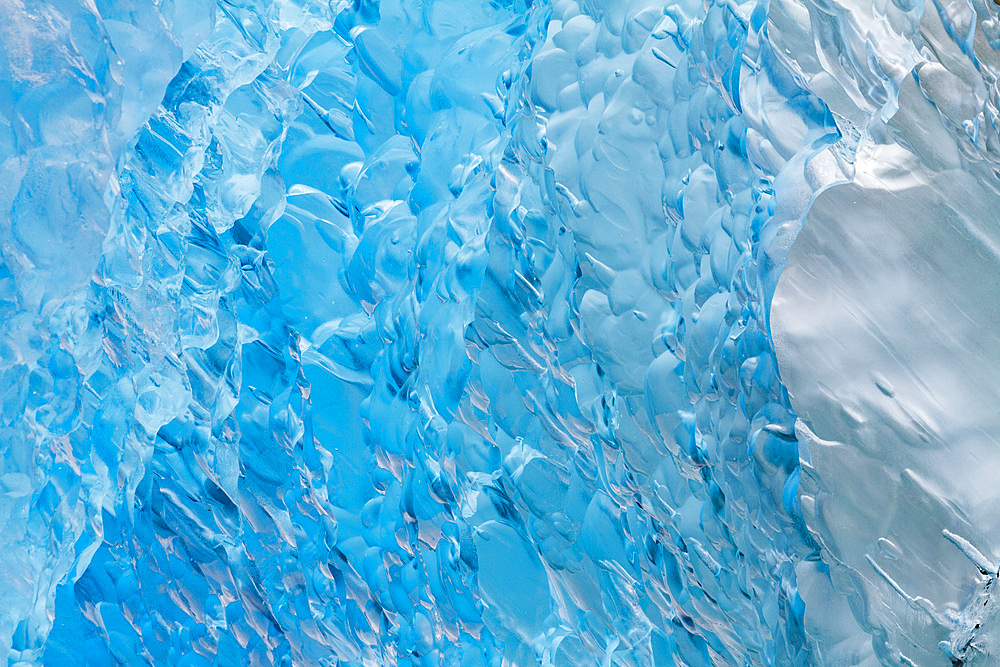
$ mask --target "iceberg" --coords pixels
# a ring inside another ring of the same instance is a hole
[[[995,194],[997,16],[985,2],[598,0],[8,0],[0,5],[0,542],[0,654],[10,665],[770,665],[987,662],[997,653],[992,607],[999,551],[991,508],[995,422],[997,235],[988,222]]]

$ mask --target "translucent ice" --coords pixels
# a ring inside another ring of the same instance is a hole
[[[995,18],[984,5],[930,5],[668,0],[100,0],[0,1],[0,427],[0,648],[10,664],[595,665],[852,664],[864,661],[972,659],[996,618],[968,610],[991,595],[997,546],[986,501],[986,469],[969,457],[989,452],[992,396],[964,399],[962,382],[947,386],[949,403],[912,403],[912,384],[886,369],[877,381],[838,365],[839,302],[812,313],[813,274],[880,303],[888,322],[914,302],[899,288],[863,289],[871,275],[892,285],[914,267],[878,260],[894,249],[942,258],[926,270],[946,274],[963,255],[965,278],[923,301],[935,339],[915,337],[913,352],[931,375],[961,376],[954,358],[926,352],[976,334],[983,351],[967,363],[981,393],[994,373],[989,315],[971,308],[989,297],[993,231],[982,223],[994,195]],[[882,479],[909,470],[885,497],[937,500],[924,521],[876,521],[870,509]],[[825,445],[822,416],[856,415],[839,449],[878,459],[860,468]],[[947,467],[918,452],[920,434],[948,440]],[[788,257],[773,316],[783,375],[770,336],[770,304]],[[890,454],[870,443],[888,431],[901,440]],[[906,412],[863,414],[895,396]],[[851,362],[882,363],[866,351]],[[829,518],[855,509],[851,524]]]

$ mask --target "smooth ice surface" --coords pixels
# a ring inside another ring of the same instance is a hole
[[[999,233],[984,227],[997,203],[997,194],[964,171],[950,170],[935,174],[916,164],[893,164],[891,156],[883,154],[859,162],[854,183],[829,189],[818,198],[792,251],[773,304],[772,321],[781,367],[808,443],[808,483],[803,482],[803,510],[810,525],[821,535],[830,561],[846,568],[869,600],[865,620],[885,629],[887,646],[899,649],[919,665],[941,659],[936,644],[947,639],[951,625],[943,610],[960,609],[981,573],[941,532],[946,529],[965,537],[995,559],[1000,550],[1000,522],[994,509],[1000,495],[995,479],[1000,468],[998,401],[1000,310],[994,297],[1000,284]],[[941,611],[939,615],[924,613],[892,587],[889,577],[910,596],[925,598]]]
[[[984,77],[996,26],[982,8],[775,2],[571,0],[162,0],[2,0],[0,9],[0,373],[0,650],[10,664],[605,665],[806,664],[891,659],[899,637],[944,660],[934,643],[943,636],[961,651],[967,616],[952,633],[919,627],[884,587],[894,568],[852,584],[851,563],[829,557],[841,536],[819,524],[814,490],[844,478],[819,466],[820,448],[803,455],[768,329],[769,305],[791,245],[793,274],[826,212],[848,209],[829,188],[813,208],[802,243],[791,244],[816,195],[838,181],[872,194],[854,207],[886,208],[882,155],[900,156],[884,120],[909,119],[908,151],[921,141],[941,152],[907,211],[925,201],[974,219],[991,173],[986,164],[993,84]],[[991,599],[969,562],[995,558],[987,526],[948,525],[955,535],[928,537],[956,567],[939,588]],[[927,137],[916,126],[939,109],[975,148]],[[918,59],[921,90],[934,90],[933,105],[896,101]],[[935,66],[914,40],[933,15]],[[801,358],[789,346],[787,375],[795,382]],[[885,600],[876,619],[857,601]],[[959,240],[930,228],[927,243]]]
[[[954,4],[890,11],[907,30],[872,43],[877,52],[908,54],[895,68],[880,71],[892,94],[862,94],[840,102],[838,124],[865,122],[857,146],[842,162],[843,181],[819,194],[791,250],[772,304],[771,325],[781,371],[800,419],[796,429],[803,446],[802,511],[832,570],[834,588],[850,598],[854,615],[869,631],[875,654],[885,663],[945,664],[949,658],[967,664],[995,664],[1000,658],[1000,630],[995,619],[997,562],[1000,551],[997,475],[1000,471],[1000,300],[1000,231],[995,218],[1000,200],[996,95],[998,9],[990,3]],[[812,596],[803,586],[807,626],[830,656],[870,638],[840,625],[835,615],[809,612],[829,591]],[[885,11],[879,4],[856,3],[840,9],[862,19]]]

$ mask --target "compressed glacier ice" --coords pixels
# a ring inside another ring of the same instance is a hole
[[[988,222],[995,198],[997,10],[982,3],[636,0],[5,0],[0,10],[0,372],[0,649],[9,664],[348,665],[783,665],[969,661],[993,654],[996,531],[990,510],[994,385],[996,234]]]

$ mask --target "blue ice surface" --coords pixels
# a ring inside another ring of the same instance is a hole
[[[16,0],[0,6],[0,390],[0,651],[11,665],[614,665],[803,664],[809,654],[795,567],[816,554],[797,507],[799,460],[791,413],[767,331],[767,305],[788,239],[815,187],[804,168],[810,156],[840,138],[827,106],[797,81],[770,43],[766,2],[619,0],[219,0]]]

